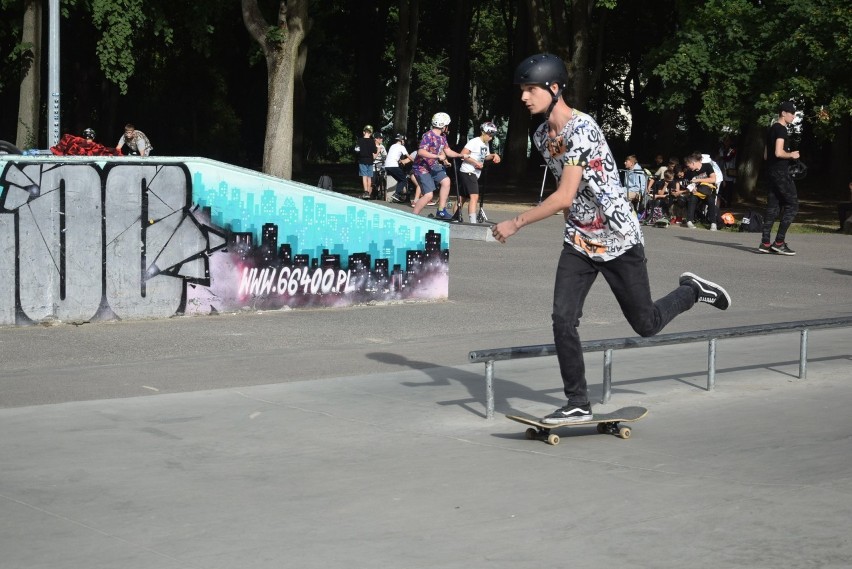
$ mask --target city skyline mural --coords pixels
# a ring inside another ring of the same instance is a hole
[[[312,306],[342,306],[378,300],[443,299],[448,295],[449,228],[445,224],[346,196],[205,159],[57,158],[2,156],[0,162],[0,249],[5,259],[0,274],[0,295],[0,324],[27,324],[51,317],[78,321],[213,313],[251,308],[264,309]]]

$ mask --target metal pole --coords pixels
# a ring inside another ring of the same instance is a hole
[[[604,351],[603,383],[603,390],[601,404],[605,404],[609,402],[611,397],[612,369],[612,350],[611,348]]]
[[[60,47],[60,0],[49,0],[49,28],[48,73],[48,85],[49,99],[47,107],[47,139],[48,147],[56,145],[59,141],[61,129],[60,120],[60,63],[59,59]]]
[[[490,360],[485,362],[486,388],[486,419],[493,419],[494,415],[494,403],[493,380],[493,373],[494,361]]]
[[[708,368],[707,391],[712,391],[715,387],[715,371],[716,349],[716,338],[709,339],[708,356]]]
[[[799,379],[806,379],[807,375],[807,358],[808,336],[808,329],[803,329],[800,333],[800,350],[799,373]]]

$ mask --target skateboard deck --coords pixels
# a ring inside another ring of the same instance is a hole
[[[637,421],[647,415],[648,411],[645,407],[632,406],[619,409],[610,413],[594,413],[591,420],[556,425],[542,423],[537,419],[522,416],[506,415],[508,419],[531,426],[525,433],[527,440],[540,440],[552,445],[558,444],[561,438],[557,435],[550,432],[554,429],[597,424],[597,432],[603,434],[612,434],[624,439],[630,438],[632,431],[630,426],[621,426],[620,423]]]

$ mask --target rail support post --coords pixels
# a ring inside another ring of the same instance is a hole
[[[716,338],[710,338],[708,345],[708,368],[707,387],[707,391],[713,391],[715,387],[716,340]]]
[[[799,371],[799,379],[806,379],[807,375],[807,359],[808,337],[808,329],[806,328],[800,331],[800,348]]]
[[[486,388],[486,419],[489,420],[493,419],[494,415],[494,402],[493,379],[494,360],[489,360],[485,362]]]
[[[605,404],[609,402],[611,397],[612,369],[612,348],[604,350],[603,377],[603,387],[601,404]]]

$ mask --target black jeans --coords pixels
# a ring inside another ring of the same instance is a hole
[[[581,342],[577,328],[585,299],[598,273],[603,274],[630,325],[640,336],[652,336],[661,331],[673,318],[694,306],[697,297],[694,289],[688,285],[680,286],[654,303],[651,297],[644,247],[638,244],[612,261],[595,261],[574,249],[571,245],[565,243],[560,257],[555,282],[552,318],[555,343],[565,394],[570,404],[584,405],[589,402]]]
[[[695,221],[696,211],[699,203],[706,202],[707,206],[707,223],[716,223],[716,219],[715,190],[704,198],[700,198],[694,194],[691,194],[688,199],[687,214],[686,221]],[[699,190],[703,193],[709,190]]]
[[[798,201],[795,183],[787,170],[773,170],[767,171],[768,191],[767,206],[764,219],[762,242],[769,243],[773,225],[780,212],[781,218],[775,240],[779,243],[785,242],[786,232],[793,221],[798,211]]]

